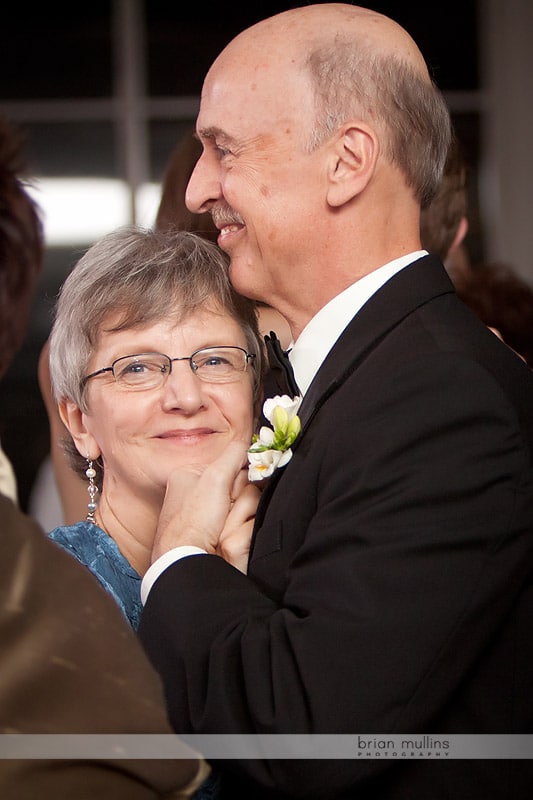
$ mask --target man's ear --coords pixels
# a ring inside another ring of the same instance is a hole
[[[62,421],[67,428],[74,442],[79,453],[83,456],[95,460],[100,456],[100,449],[93,435],[87,430],[84,420],[84,414],[77,404],[70,400],[61,400],[58,404],[58,410]]]
[[[345,124],[340,130],[329,156],[327,202],[332,207],[339,207],[348,202],[363,191],[369,182],[374,172],[379,152],[379,141],[376,133],[371,127],[361,122]]]

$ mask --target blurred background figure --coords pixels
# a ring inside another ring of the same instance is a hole
[[[443,262],[452,278],[455,273],[469,269],[469,258],[463,243],[468,231],[468,169],[463,150],[459,140],[455,138],[452,143],[439,190],[429,205],[422,209],[420,225],[422,246],[430,253],[439,257]]]
[[[520,355],[529,366],[533,368],[533,289],[509,265],[496,264],[482,264],[454,275],[454,281],[457,292],[463,300],[503,341]]]
[[[424,247],[443,261],[460,297],[503,341],[520,355],[529,366],[533,366],[533,289],[529,283],[519,276],[511,266],[498,263],[471,262],[464,241],[468,231],[468,166],[463,149],[459,141],[455,139],[452,144],[440,187],[432,202],[421,212],[421,240]]]
[[[2,199],[0,207],[0,232],[1,236],[0,257],[1,262],[0,283],[0,377],[4,375],[15,355],[20,349],[26,335],[29,316],[34,293],[42,267],[44,246],[42,228],[37,207],[30,199],[26,191],[25,168],[22,155],[22,143],[6,121],[0,118],[0,195]],[[15,474],[10,462],[0,446],[0,491],[16,501],[18,496]]]
[[[155,229],[164,230],[170,228],[195,232],[216,243],[218,231],[214,224],[210,214],[195,214],[189,211],[185,204],[185,192],[192,171],[201,153],[202,148],[200,142],[194,135],[194,128],[190,128],[177,143],[169,158],[164,172],[161,190],[161,196],[155,220]]]

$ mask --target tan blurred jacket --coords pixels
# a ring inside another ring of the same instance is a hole
[[[117,606],[88,571],[48,539],[36,524],[4,496],[0,494],[0,508],[2,557],[0,561],[0,733],[171,734],[159,679]],[[0,760],[0,797],[4,800],[146,800],[189,797],[210,771],[198,754],[183,744],[184,759],[138,760]]]

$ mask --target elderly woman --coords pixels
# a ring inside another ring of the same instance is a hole
[[[135,629],[141,612],[140,582],[150,563],[151,550],[169,474],[181,465],[202,467],[216,459],[233,439],[250,442],[260,396],[262,364],[262,349],[254,304],[236,294],[228,281],[226,256],[213,244],[189,232],[161,232],[129,227],[110,233],[88,250],[67,278],[61,290],[50,340],[50,367],[53,389],[61,416],[72,437],[71,455],[88,481],[88,519],[55,529],[48,535],[84,563],[113,596]],[[243,475],[235,488],[236,501],[228,518],[228,526],[251,527],[258,492]]]

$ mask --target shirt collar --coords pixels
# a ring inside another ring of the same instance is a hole
[[[398,258],[373,271],[357,281],[327,303],[308,323],[296,341],[292,343],[289,356],[300,392],[304,395],[325,358],[343,331],[359,310],[381,286],[402,269],[428,253],[424,250],[419,250]]]

